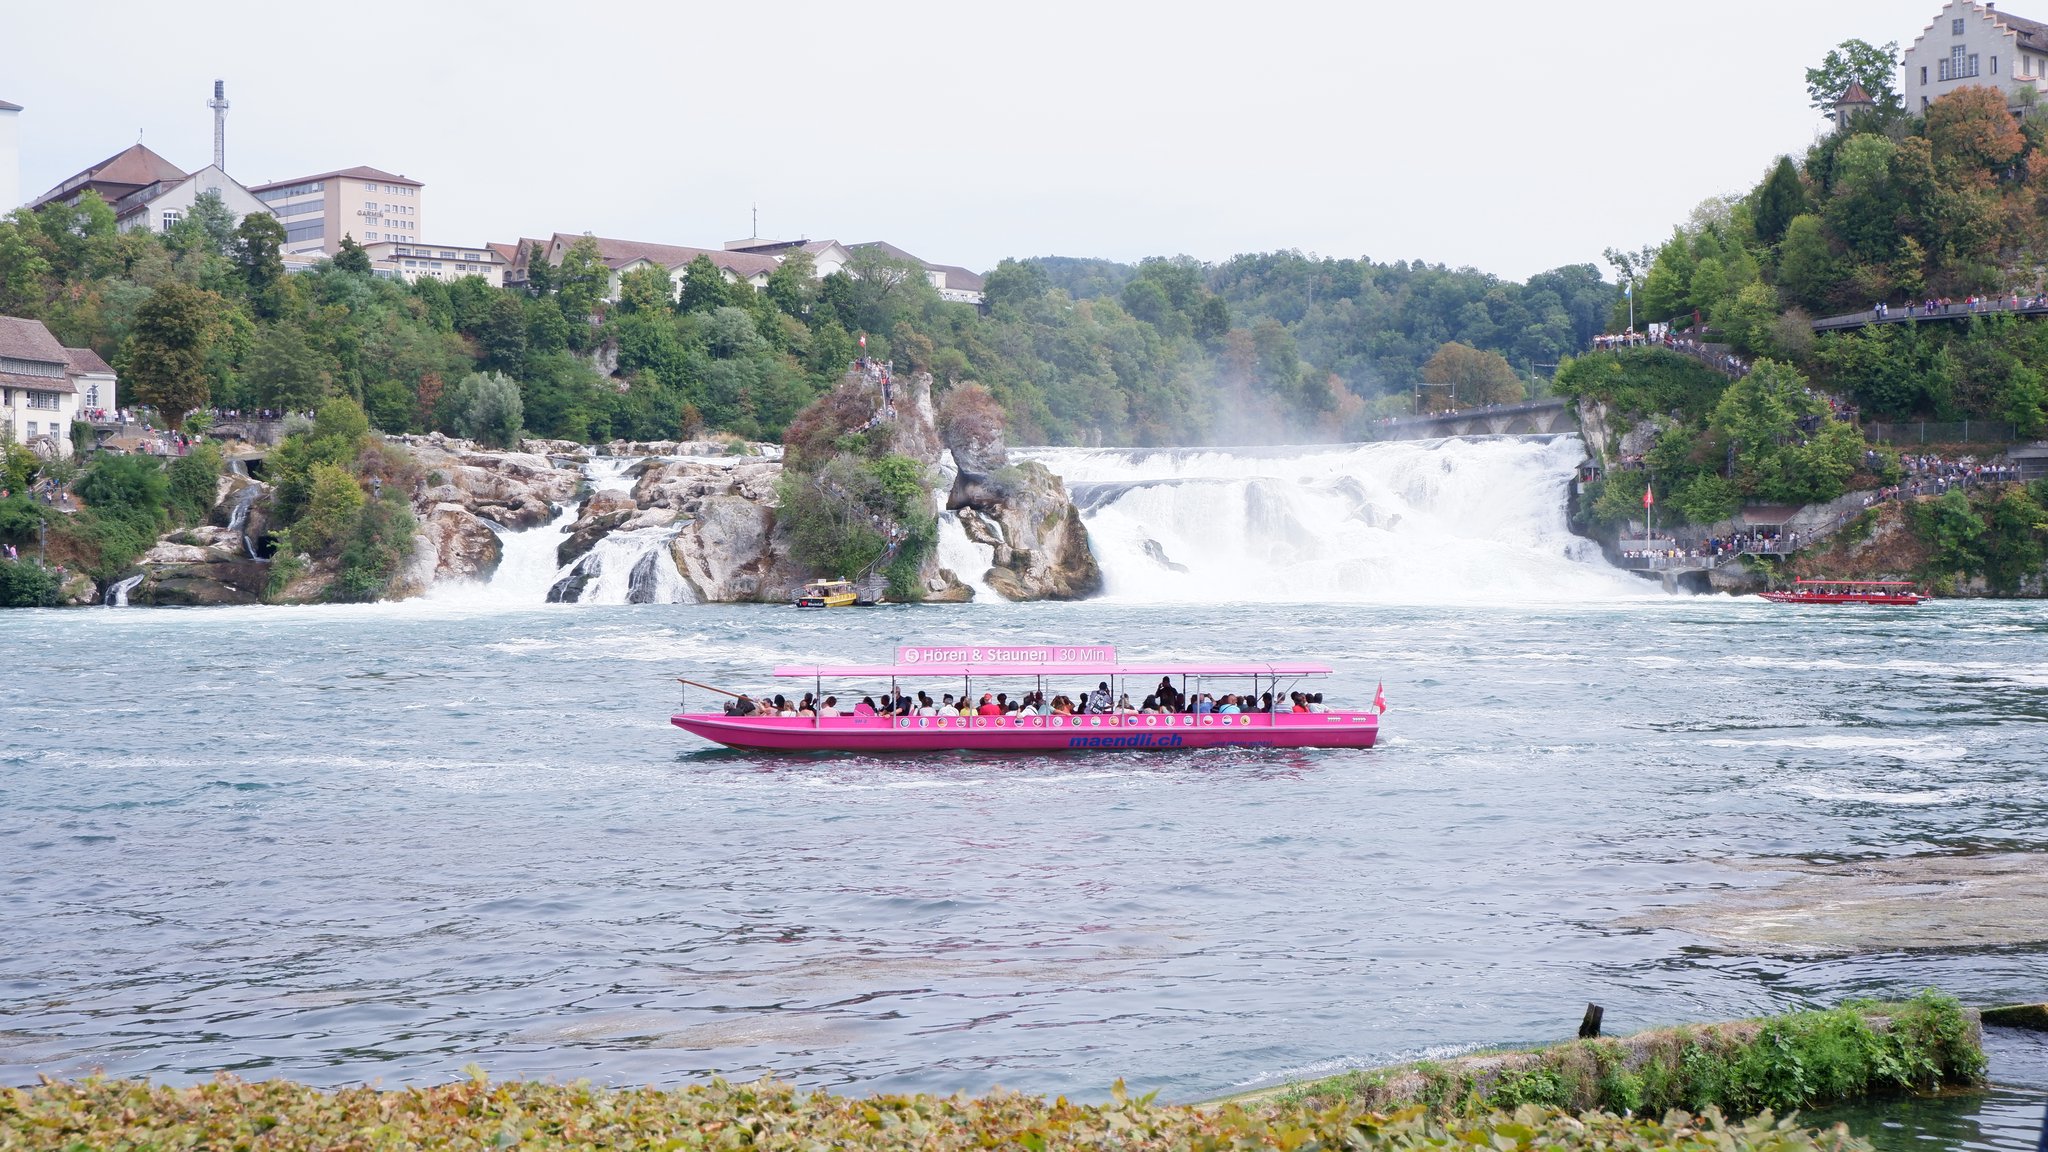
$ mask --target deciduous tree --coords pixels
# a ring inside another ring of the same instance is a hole
[[[138,403],[154,406],[171,429],[181,428],[186,414],[207,404],[210,393],[209,354],[222,319],[223,303],[218,296],[169,279],[158,286],[138,312],[135,327],[122,356],[122,383]]]

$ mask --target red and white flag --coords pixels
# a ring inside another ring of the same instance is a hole
[[[863,349],[865,349],[867,345],[867,341],[864,331],[859,337],[859,346]]]
[[[1655,502],[1652,488],[1646,487],[1643,499],[1643,505],[1647,509],[1653,506]]]
[[[1374,702],[1374,706],[1379,714],[1383,715],[1387,710],[1387,704],[1384,692],[1384,685],[1382,681],[1378,686]]]

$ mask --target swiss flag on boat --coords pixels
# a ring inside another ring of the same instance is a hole
[[[1379,714],[1383,715],[1387,710],[1387,705],[1384,690],[1384,683],[1380,682],[1376,691],[1374,706]]]
[[[1653,487],[1646,487],[1643,499],[1643,505],[1647,509],[1654,505]]]

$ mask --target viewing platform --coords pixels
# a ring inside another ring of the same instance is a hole
[[[1572,403],[1559,397],[1512,404],[1485,406],[1429,415],[1391,418],[1377,427],[1370,439],[1382,441],[1416,440],[1474,436],[1538,436],[1572,434],[1578,431]]]

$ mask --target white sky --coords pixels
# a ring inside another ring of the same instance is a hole
[[[1287,0],[1237,4],[1043,0],[1027,3],[624,0],[328,4],[219,0],[187,11],[124,0],[81,7],[17,0],[1,18],[11,50],[0,54],[0,98],[21,104],[22,192],[30,197],[138,139],[188,170],[210,162],[212,80],[228,81],[228,171],[249,185],[365,163],[425,181],[426,241],[473,243],[566,231],[708,247],[747,234],[754,203],[765,236],[889,240],[930,260],[987,269],[1003,256],[1191,254],[1206,260],[1271,249],[1469,265],[1514,278],[1660,239],[1704,197],[1748,188],[1778,153],[1803,151],[1822,123],[1806,106],[1802,71],[1847,37],[1911,44],[1941,0],[1552,0],[1469,0],[1453,5]]]

